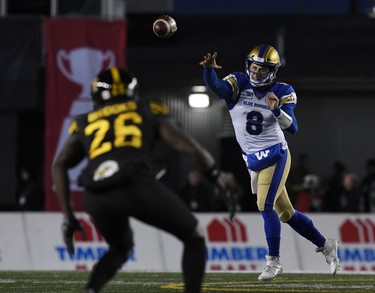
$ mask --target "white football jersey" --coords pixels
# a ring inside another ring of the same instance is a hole
[[[296,104],[297,98],[293,88],[289,85],[284,83],[276,82],[268,89],[261,92],[250,84],[243,73],[235,72],[223,78],[233,86],[233,97],[223,97],[227,104],[234,128],[236,138],[243,152],[247,154],[254,153],[277,144],[282,143],[284,149],[287,149],[287,143],[282,129],[271,111],[268,107],[266,101],[267,92],[273,92],[278,98],[282,109],[282,105],[292,104]]]

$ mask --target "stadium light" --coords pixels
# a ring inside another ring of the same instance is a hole
[[[207,108],[209,105],[209,97],[207,94],[203,93],[193,93],[189,95],[189,106],[193,108]]]
[[[207,90],[205,86],[193,86],[192,88],[192,92],[189,96],[188,98],[189,106],[193,108],[207,108],[210,104],[210,102],[208,94],[206,92]]]
[[[192,92],[201,93],[205,93],[207,90],[206,86],[199,85],[197,86],[193,86],[192,88]]]

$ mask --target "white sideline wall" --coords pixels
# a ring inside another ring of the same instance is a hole
[[[37,212],[0,212],[0,270],[90,270],[107,248],[107,246],[86,213],[76,213],[85,230],[88,239],[83,240],[79,235],[75,236],[76,253],[70,257],[62,241],[61,231],[62,213]],[[228,214],[223,213],[196,214],[206,235],[207,245],[207,271],[260,271],[264,265],[264,256],[267,252],[266,242],[263,230],[263,221],[261,215],[257,213],[244,213],[238,214],[232,224],[228,219]],[[339,255],[341,259],[341,270],[351,272],[375,272],[375,214],[314,214],[307,214],[325,237],[336,238],[340,241]],[[134,232],[135,247],[128,261],[122,270],[127,271],[181,271],[180,266],[182,251],[182,244],[171,235],[144,224],[136,220],[131,220],[131,225]],[[281,261],[286,272],[300,272],[305,271],[327,273],[329,269],[322,254],[315,252],[315,246],[292,230],[287,224],[282,224]]]

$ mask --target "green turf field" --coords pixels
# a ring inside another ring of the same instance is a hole
[[[279,279],[272,282],[259,282],[257,279],[258,274],[250,273],[207,273],[205,278],[203,292],[257,292],[257,293],[268,292],[375,292],[375,276],[367,274],[339,274],[335,276],[327,274],[282,274]],[[57,292],[62,293],[81,292],[89,273],[87,272],[46,272],[0,272],[0,292],[12,293],[41,292]],[[125,273],[121,272],[110,282],[102,292],[143,293],[172,293],[183,292],[180,273]]]

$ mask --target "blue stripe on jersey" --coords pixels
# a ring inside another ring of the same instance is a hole
[[[266,211],[268,210],[272,210],[273,208],[276,195],[278,189],[283,175],[286,164],[288,153],[289,152],[285,152],[281,159],[278,162],[276,166],[266,198],[264,210]]]
[[[269,46],[267,45],[263,45],[260,49],[259,53],[259,57],[264,58],[265,53],[266,53]]]

